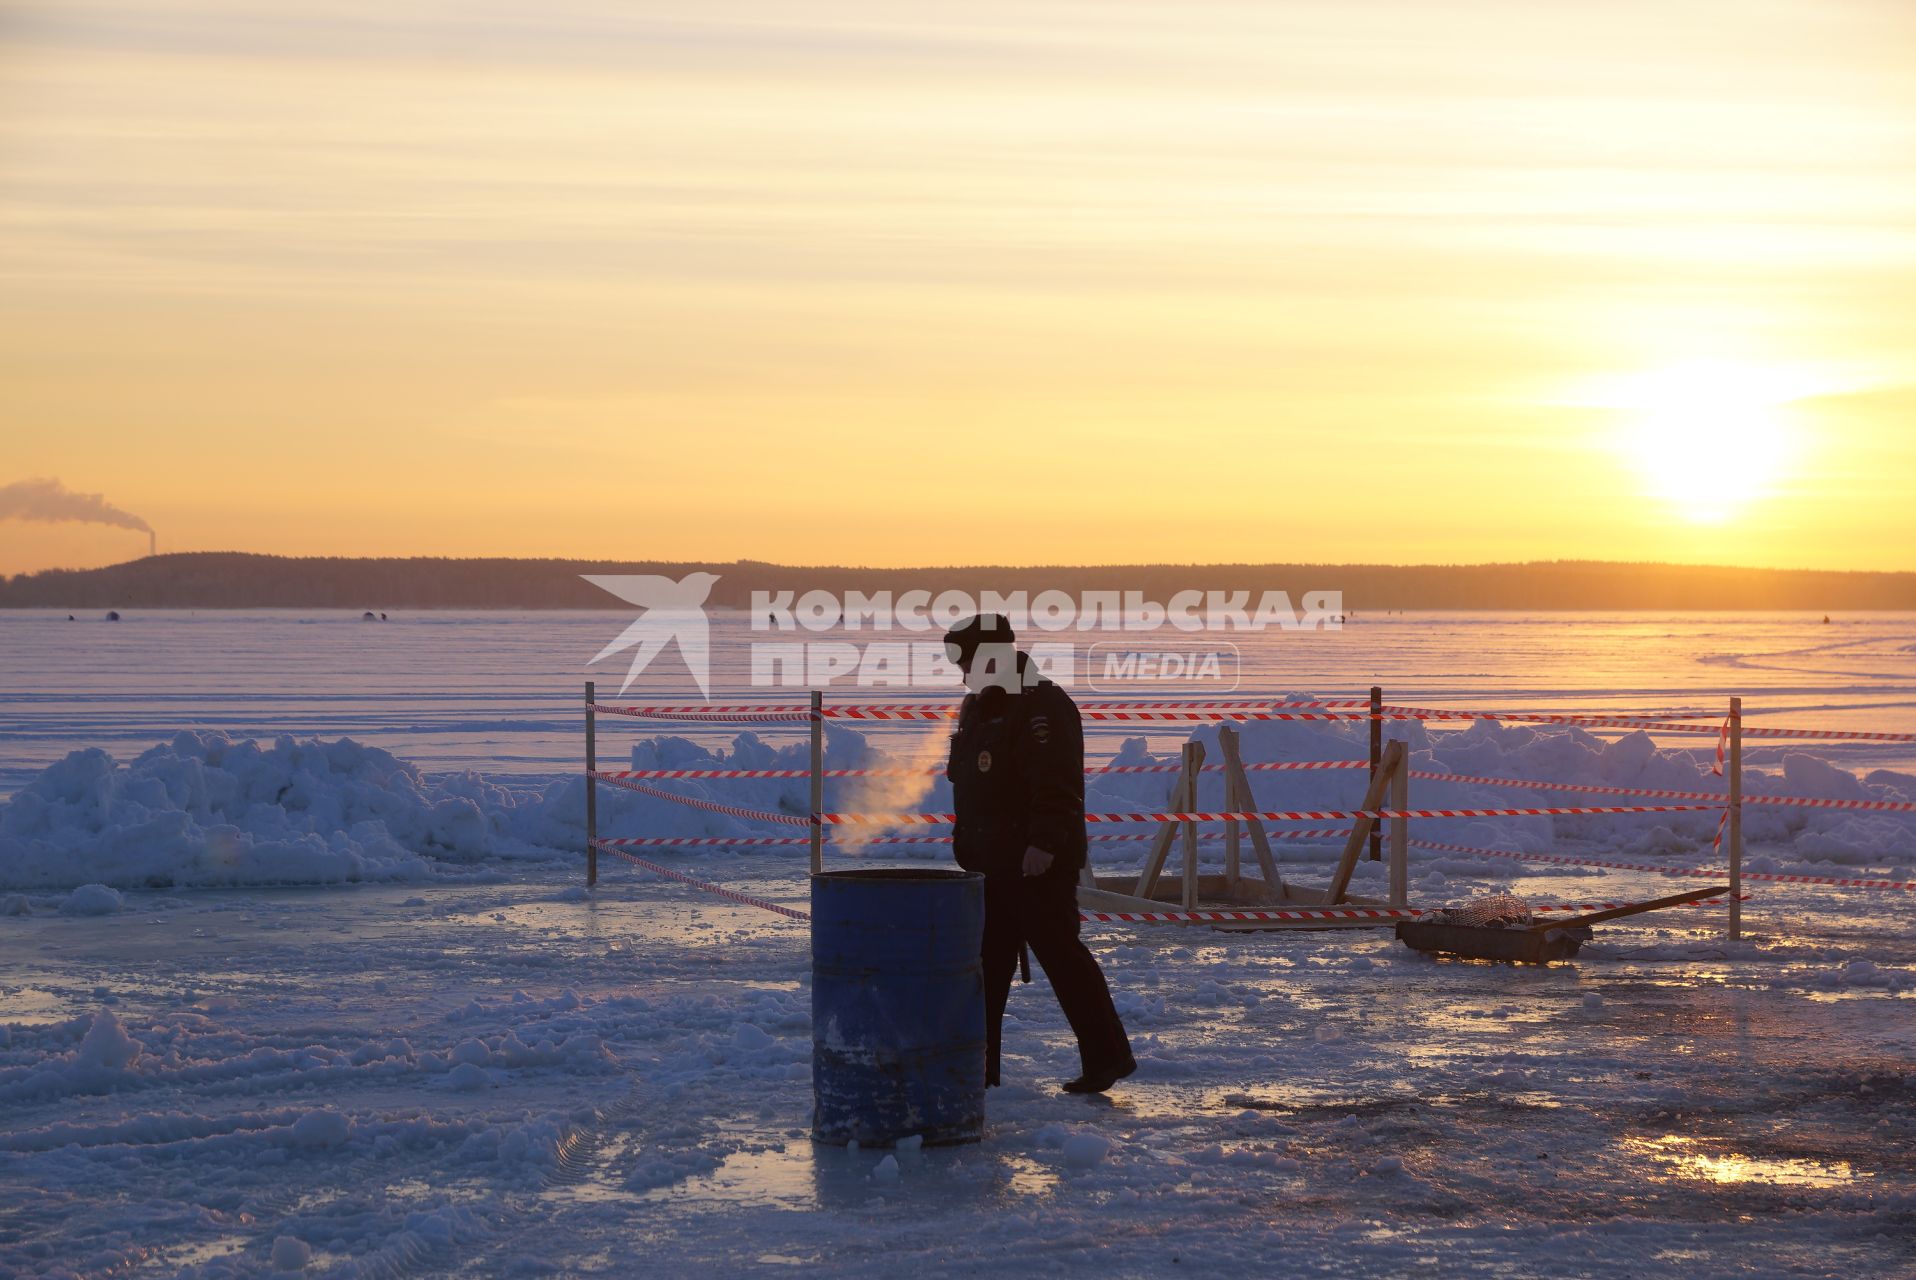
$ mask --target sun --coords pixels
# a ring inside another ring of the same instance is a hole
[[[1671,504],[1689,520],[1701,524],[1720,523],[1775,489],[1790,465],[1795,435],[1788,403],[1802,393],[1781,370],[1764,365],[1698,360],[1668,366],[1622,381],[1608,402],[1621,411],[1619,448],[1640,471],[1647,492]]]

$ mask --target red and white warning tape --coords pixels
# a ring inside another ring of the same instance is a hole
[[[1628,727],[1672,733],[1714,734],[1718,737],[1718,765],[1728,733],[1728,721],[1720,728],[1650,719],[1582,715],[1442,710],[1389,705],[1384,708],[1387,718],[1438,719],[1485,719],[1503,721],[1568,724],[1595,727]],[[1916,742],[1916,733],[1880,733],[1827,729],[1803,729],[1772,727],[1752,727],[1745,725],[1740,735],[1745,738],[1798,739],[1844,741]]]
[[[1719,810],[1722,805],[1686,805],[1478,808],[1438,809],[1383,809],[1328,811],[1257,811],[1126,813],[1086,813],[1087,823],[1269,821],[1344,821],[1368,817],[1379,820],[1392,819],[1464,818],[1657,813]],[[953,813],[823,813],[819,820],[828,825],[942,825],[957,821]]]
[[[809,708],[760,706],[750,707],[657,707],[590,704],[589,709],[598,713],[644,719],[714,723],[805,723],[811,719]]]
[[[639,770],[603,771],[600,776],[609,780],[642,778],[657,779],[786,779],[811,778],[810,769],[656,769]],[[925,776],[944,773],[943,765],[919,769],[827,769],[821,771],[821,777],[830,778]]]
[[[809,913],[697,879],[631,854],[602,841],[598,844],[608,853],[663,877],[677,881],[730,900],[762,909],[798,920],[810,920]]]
[[[1747,794],[1741,798],[1745,804],[1845,810],[1855,810],[1889,812],[1916,812],[1916,803],[1887,801],[1766,796],[1752,796]]]
[[[1718,869],[1675,867],[1658,864],[1616,861],[1564,855],[1493,849],[1439,842],[1411,840],[1412,847],[1553,864],[1651,872],[1667,876],[1720,879],[1727,876],[1727,871]],[[1916,883],[1882,879],[1798,875],[1744,871],[1741,879],[1758,882],[1834,886],[1906,891],[1916,891]]]
[[[1570,792],[1624,795],[1727,803],[1727,797],[1718,793],[1591,784],[1562,783],[1531,779],[1456,774],[1411,769],[1410,777],[1428,780],[1494,786],[1510,786]],[[1816,798],[1744,794],[1742,804],[1753,805],[1889,812],[1916,812],[1916,802]]]
[[[1745,727],[1742,731],[1743,738],[1806,739],[1841,741],[1867,741],[1909,743],[1916,742],[1916,734],[1894,733],[1878,733],[1851,731],[1754,727]]]
[[[759,836],[637,837],[603,838],[601,844],[628,847],[793,847],[810,845],[808,836]],[[907,836],[876,836],[852,842],[855,846],[888,845],[918,846],[951,844],[954,838],[949,835],[911,835]],[[1343,839],[1350,835],[1346,828],[1266,832],[1267,838],[1278,840]],[[1158,839],[1158,833],[1093,832],[1087,838],[1094,843],[1143,842]],[[1199,834],[1207,843],[1222,839],[1222,832],[1208,831]],[[839,843],[828,834],[827,839]]]
[[[1346,908],[1210,910],[1146,912],[1079,911],[1080,920],[1109,923],[1294,922],[1349,920],[1385,922],[1417,918],[1432,912],[1430,908],[1351,907]],[[729,900],[798,920],[810,920],[809,913],[693,877],[629,853],[605,840],[596,842],[606,853],[658,875]],[[1583,912],[1612,909],[1633,904],[1617,903],[1585,903],[1532,906],[1532,912]],[[1688,905],[1718,905],[1724,900],[1719,898]]]
[[[1384,709],[1386,719],[1437,720],[1487,720],[1532,723],[1564,724],[1588,727],[1619,728],[1636,728],[1673,733],[1712,734],[1719,732],[1708,726],[1632,717],[1508,712],[1463,711],[1387,705]]]
[[[1102,922],[1149,923],[1263,921],[1393,920],[1414,919],[1430,909],[1353,907],[1342,909],[1263,909],[1171,910],[1160,912],[1128,912],[1079,910],[1080,920]]]
[[[810,778],[809,769],[652,769],[604,771],[600,775],[607,779],[789,779]],[[1246,771],[1307,771],[1341,769],[1368,769],[1368,761],[1289,761],[1244,763]],[[943,774],[946,766],[934,765],[915,769],[825,769],[820,775],[827,778],[930,776]],[[1092,765],[1083,769],[1087,775],[1173,773],[1180,771],[1180,764],[1150,765]],[[1224,771],[1226,765],[1203,766],[1205,772]]]
[[[1521,787],[1581,793],[1608,794],[1714,802],[1720,805],[1727,799],[1721,794],[1702,792],[1589,784],[1572,784],[1529,779],[1459,774],[1414,769],[1409,771],[1409,776],[1420,779],[1466,784]]]
[[[605,848],[622,847],[732,847],[809,846],[809,836],[746,837],[641,837],[599,838],[596,843]]]
[[[1244,700],[1170,705],[1132,702],[1087,702],[1080,707],[1085,720],[1119,722],[1290,721],[1360,721],[1373,719],[1421,721],[1482,720],[1573,725],[1594,728],[1630,728],[1657,732],[1716,735],[1720,751],[1727,728],[1640,717],[1479,711],[1386,705],[1379,714],[1363,710],[1326,710],[1335,707],[1364,708],[1367,704],[1359,700],[1283,703]],[[710,723],[802,723],[811,720],[811,709],[782,704],[630,706],[591,704],[591,710],[610,715]],[[949,720],[958,715],[956,707],[927,704],[862,704],[821,708],[820,718],[870,721]],[[1747,726],[1740,731],[1745,738],[1916,743],[1916,734]]]
[[[793,815],[733,806],[677,794],[648,786],[630,779],[601,773],[587,775],[630,791],[708,811],[746,819],[787,825],[812,826],[809,818]]]
[[[1626,870],[1650,871],[1665,874],[1709,878],[1727,873],[1701,869],[1675,868],[1653,864],[1616,861],[1565,855],[1494,849],[1443,842],[1410,840],[1410,846],[1423,849],[1554,864]]]
[[[1546,780],[1462,774],[1425,770],[1410,770],[1411,778],[1462,784],[1520,787],[1556,791],[1712,802],[1702,807],[1718,807],[1728,799],[1719,793],[1684,790],[1554,782]],[[811,772],[804,769],[660,769],[601,771],[597,776],[609,782],[639,779],[676,780],[810,778]],[[1743,796],[1744,804],[1880,812],[1916,812],[1916,802],[1750,795]],[[1290,761],[1245,763],[1246,771],[1300,771],[1366,769],[1368,761]],[[944,765],[916,769],[828,769],[821,772],[827,778],[930,776],[944,773]],[[1179,771],[1181,765],[1090,765],[1084,772],[1089,775],[1166,773]],[[1651,812],[1659,809],[1616,809],[1557,810],[1552,812]],[[1206,772],[1223,770],[1226,765],[1204,766]]]

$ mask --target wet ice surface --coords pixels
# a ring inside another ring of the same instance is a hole
[[[1013,995],[1005,1088],[991,1093],[987,1142],[960,1150],[842,1152],[810,1144],[808,947],[804,925],[647,879],[615,863],[588,899],[573,861],[500,862],[481,839],[420,881],[335,888],[155,891],[123,879],[124,908],[99,917],[60,914],[65,888],[0,896],[0,944],[0,1275],[253,1275],[302,1258],[321,1275],[708,1275],[822,1265],[851,1275],[1094,1269],[1115,1275],[1214,1272],[1662,1276],[1915,1274],[1916,894],[1758,886],[1743,947],[1716,942],[1720,911],[1688,910],[1607,926],[1575,962],[1537,969],[1425,959],[1376,932],[1224,935],[1159,927],[1088,926],[1138,1047],[1143,1069],[1104,1100],[1058,1096],[1076,1055],[1043,980]],[[382,627],[286,616],[137,616],[113,629],[21,615],[0,618],[9,663],[0,690],[0,792],[14,791],[71,747],[108,746],[124,761],[187,726],[256,735],[352,733],[432,770],[471,766],[540,783],[576,767],[581,665],[624,619],[583,615],[427,615]],[[1246,691],[1346,693],[1381,679],[1394,698],[1491,707],[1638,711],[1744,693],[1776,723],[1907,730],[1916,701],[1916,655],[1905,616],[1823,626],[1799,617],[1579,620],[1476,615],[1377,620],[1335,635],[1269,637]],[[1412,900],[1436,906],[1505,884],[1536,901],[1645,898],[1701,881],[1416,852]],[[1433,838],[1636,861],[1706,857],[1713,814],[1597,823],[1524,819]],[[1806,834],[1752,808],[1780,841],[1751,851],[1769,870],[1908,878],[1907,825],[1810,814]],[[699,851],[670,858],[695,873],[802,906],[803,882],[790,855]],[[1459,736],[1447,767],[1694,787],[1694,779],[1578,771]],[[600,820],[619,834],[721,834],[656,805],[604,794]],[[1266,804],[1343,807],[1353,777],[1260,775]],[[580,803],[557,794],[525,840],[576,850]],[[1909,768],[1906,746],[1815,744],[1845,769]],[[1247,755],[1358,756],[1348,742],[1304,750],[1304,727],[1266,738],[1247,726]],[[1152,808],[1151,781],[1102,780],[1113,807]],[[1285,874],[1322,884],[1324,852],[1284,845]],[[714,798],[772,807],[776,785],[738,784]],[[720,688],[740,689],[740,645],[719,644]],[[1751,765],[1776,773],[1788,745],[1751,747]],[[1508,804],[1419,782],[1415,797]],[[729,743],[735,731],[685,728],[703,745]],[[603,758],[622,761],[630,741],[607,730]],[[1378,867],[1363,863],[1355,889],[1378,893]],[[1169,753],[1185,729],[1148,736]]]
[[[88,616],[69,624],[64,611],[0,610],[0,796],[12,793],[67,750],[99,746],[124,759],[187,727],[244,736],[354,737],[383,747],[431,772],[471,768],[494,774],[547,774],[579,760],[578,711],[582,681],[594,678],[608,695],[625,679],[621,660],[587,663],[630,619],[630,611],[404,612],[370,625],[350,610],[131,610],[115,625]],[[1488,613],[1365,614],[1340,631],[1228,633],[1241,658],[1238,697],[1310,690],[1321,696],[1358,695],[1380,682],[1392,701],[1478,709],[1635,712],[1686,707],[1721,708],[1730,694],[1744,695],[1751,722],[1897,731],[1916,723],[1916,640],[1908,613],[1860,613],[1823,625],[1820,614]],[[713,610],[711,677],[718,700],[765,701],[751,680],[753,642],[794,638],[754,631],[739,611]],[[624,700],[680,702],[693,693],[681,662],[664,657],[641,673]],[[1907,745],[1833,744],[1817,748],[1857,767],[1916,768]],[[1120,694],[1189,695],[1188,683],[1125,683]],[[676,731],[708,745],[730,741],[730,730],[686,724]],[[1149,733],[1154,749],[1174,751],[1181,729]],[[1752,746],[1750,764],[1773,764],[1773,750]],[[811,636],[828,640],[878,638],[868,632]],[[1082,643],[1102,633],[1061,635]],[[892,689],[882,699],[924,692]]]
[[[823,1266],[845,1274],[1068,1269],[1167,1276],[1191,1268],[1337,1275],[1414,1269],[1506,1275],[1906,1274],[1916,1267],[1916,906],[1909,895],[1803,891],[1765,896],[1748,945],[1716,941],[1717,913],[1692,911],[1605,926],[1578,960],[1541,969],[1429,959],[1376,932],[1253,934],[1099,926],[1091,933],[1133,1034],[1142,1070],[1105,1099],[1066,1098],[1052,1088],[1077,1067],[1068,1031],[1041,980],[1013,994],[1005,1087],[990,1094],[988,1139],[980,1146],[896,1153],[897,1178],[873,1177],[887,1152],[815,1148],[811,1141],[806,927],[613,868],[589,899],[571,867],[509,868],[502,884],[128,894],[126,911],[94,919],[38,911],[0,925],[0,1273],[259,1275],[308,1246],[311,1271],[339,1274],[732,1274],[755,1267]],[[707,866],[751,891],[803,905],[791,861],[762,854]],[[1539,876],[1522,882],[1533,899],[1562,900],[1590,882]],[[1606,894],[1645,896],[1668,881],[1607,875]]]

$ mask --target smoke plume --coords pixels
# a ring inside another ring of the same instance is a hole
[[[850,779],[842,804],[848,812],[900,812],[917,810],[936,784],[938,773],[933,771],[945,762],[949,745],[948,735],[942,726],[931,728],[896,757],[875,759],[898,773]],[[859,825],[836,828],[833,832],[834,851],[853,856],[864,856],[875,836],[896,834],[901,828],[896,825]],[[923,828],[913,827],[911,833],[922,833]]]
[[[19,481],[0,487],[0,518],[44,522],[76,522],[100,524],[149,533],[150,552],[156,550],[156,534],[147,521],[108,503],[102,495],[71,492],[56,478],[41,478]]]

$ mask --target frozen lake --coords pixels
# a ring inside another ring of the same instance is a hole
[[[595,894],[580,886],[579,688],[624,614],[461,615],[135,614],[119,624],[0,613],[0,761],[20,842],[0,881],[0,1277],[320,1274],[337,1277],[723,1275],[794,1268],[858,1276],[1026,1273],[1720,1277],[1916,1275],[1916,892],[1754,883],[1746,942],[1721,941],[1722,908],[1688,908],[1606,925],[1574,962],[1531,968],[1428,959],[1378,931],[1230,934],[1155,926],[1086,925],[1137,1047],[1142,1069],[1103,1099],[1057,1095],[1076,1053],[1042,976],[1012,994],[1004,1088],[991,1093],[984,1143],[928,1152],[843,1151],[810,1143],[809,947],[805,925],[609,863]],[[1756,724],[1916,730],[1916,618],[1404,616],[1247,644],[1245,694],[1355,696],[1376,682],[1397,702],[1531,710],[1708,710],[1741,693]],[[1470,731],[1395,724],[1426,770],[1707,789],[1708,736],[1661,743],[1484,724]],[[1713,812],[1438,824],[1420,837],[1680,870],[1712,866]],[[1769,873],[1910,879],[1916,815],[1750,809],[1751,867]],[[1413,853],[1412,902],[1434,906],[1506,887],[1537,903],[1640,900],[1710,881],[1421,848]],[[1908,746],[1813,743],[1752,749],[1752,785],[1776,793],[1916,799]],[[689,872],[802,908],[803,852],[695,849],[654,855]],[[749,823],[611,792],[600,810],[610,834],[744,834]],[[1249,759],[1349,759],[1362,726],[1266,723],[1243,730]],[[357,739],[369,746],[243,750],[199,736],[116,772],[84,759],[33,779],[68,750],[103,746],[124,762],[183,730]],[[1258,774],[1259,800],[1286,808],[1348,805],[1361,773]],[[668,729],[698,746],[640,746],[657,726],[607,724],[604,759],[667,751],[697,766],[738,731]],[[915,755],[944,728],[906,725],[839,737],[831,750]],[[687,791],[788,812],[804,785],[752,780]],[[1166,779],[1150,774],[1094,778],[1100,806],[1153,808]],[[746,695],[740,619],[721,620],[715,697]],[[1283,875],[1309,885],[1328,875],[1330,844],[1279,842]],[[1525,804],[1527,793],[1418,781],[1413,801]],[[688,697],[669,658],[626,698]],[[865,851],[872,860],[942,861],[936,846]],[[1100,870],[1136,867],[1135,844],[1098,847]],[[1147,734],[1152,759],[1168,759],[1182,731]],[[1355,888],[1379,893],[1382,867],[1360,863]],[[803,750],[788,727],[759,749]],[[1136,729],[1100,734],[1104,756]],[[119,892],[66,892],[99,877]]]
[[[383,624],[362,622],[357,612],[133,612],[117,625],[37,611],[0,611],[0,794],[8,793],[67,750],[94,745],[125,758],[183,728],[215,729],[234,735],[353,736],[430,769],[470,769],[503,774],[544,774],[577,768],[582,758],[578,708],[584,679],[616,691],[625,667],[621,656],[591,668],[587,663],[632,617],[622,612],[404,613]],[[1717,709],[1730,694],[1743,695],[1750,722],[1896,732],[1916,725],[1916,614],[1856,615],[1826,625],[1812,615],[1403,614],[1367,616],[1337,632],[1226,633],[1242,652],[1242,695],[1363,696],[1372,683],[1403,704],[1549,711]],[[713,629],[713,698],[750,697],[748,627],[740,613],[719,612]],[[627,701],[695,699],[682,665],[669,653],[655,661],[628,693]],[[1908,747],[1830,747],[1857,765],[1908,767],[1916,758]],[[683,735],[715,742],[729,735],[687,727]],[[1150,691],[1176,694],[1179,686],[1160,681]]]

